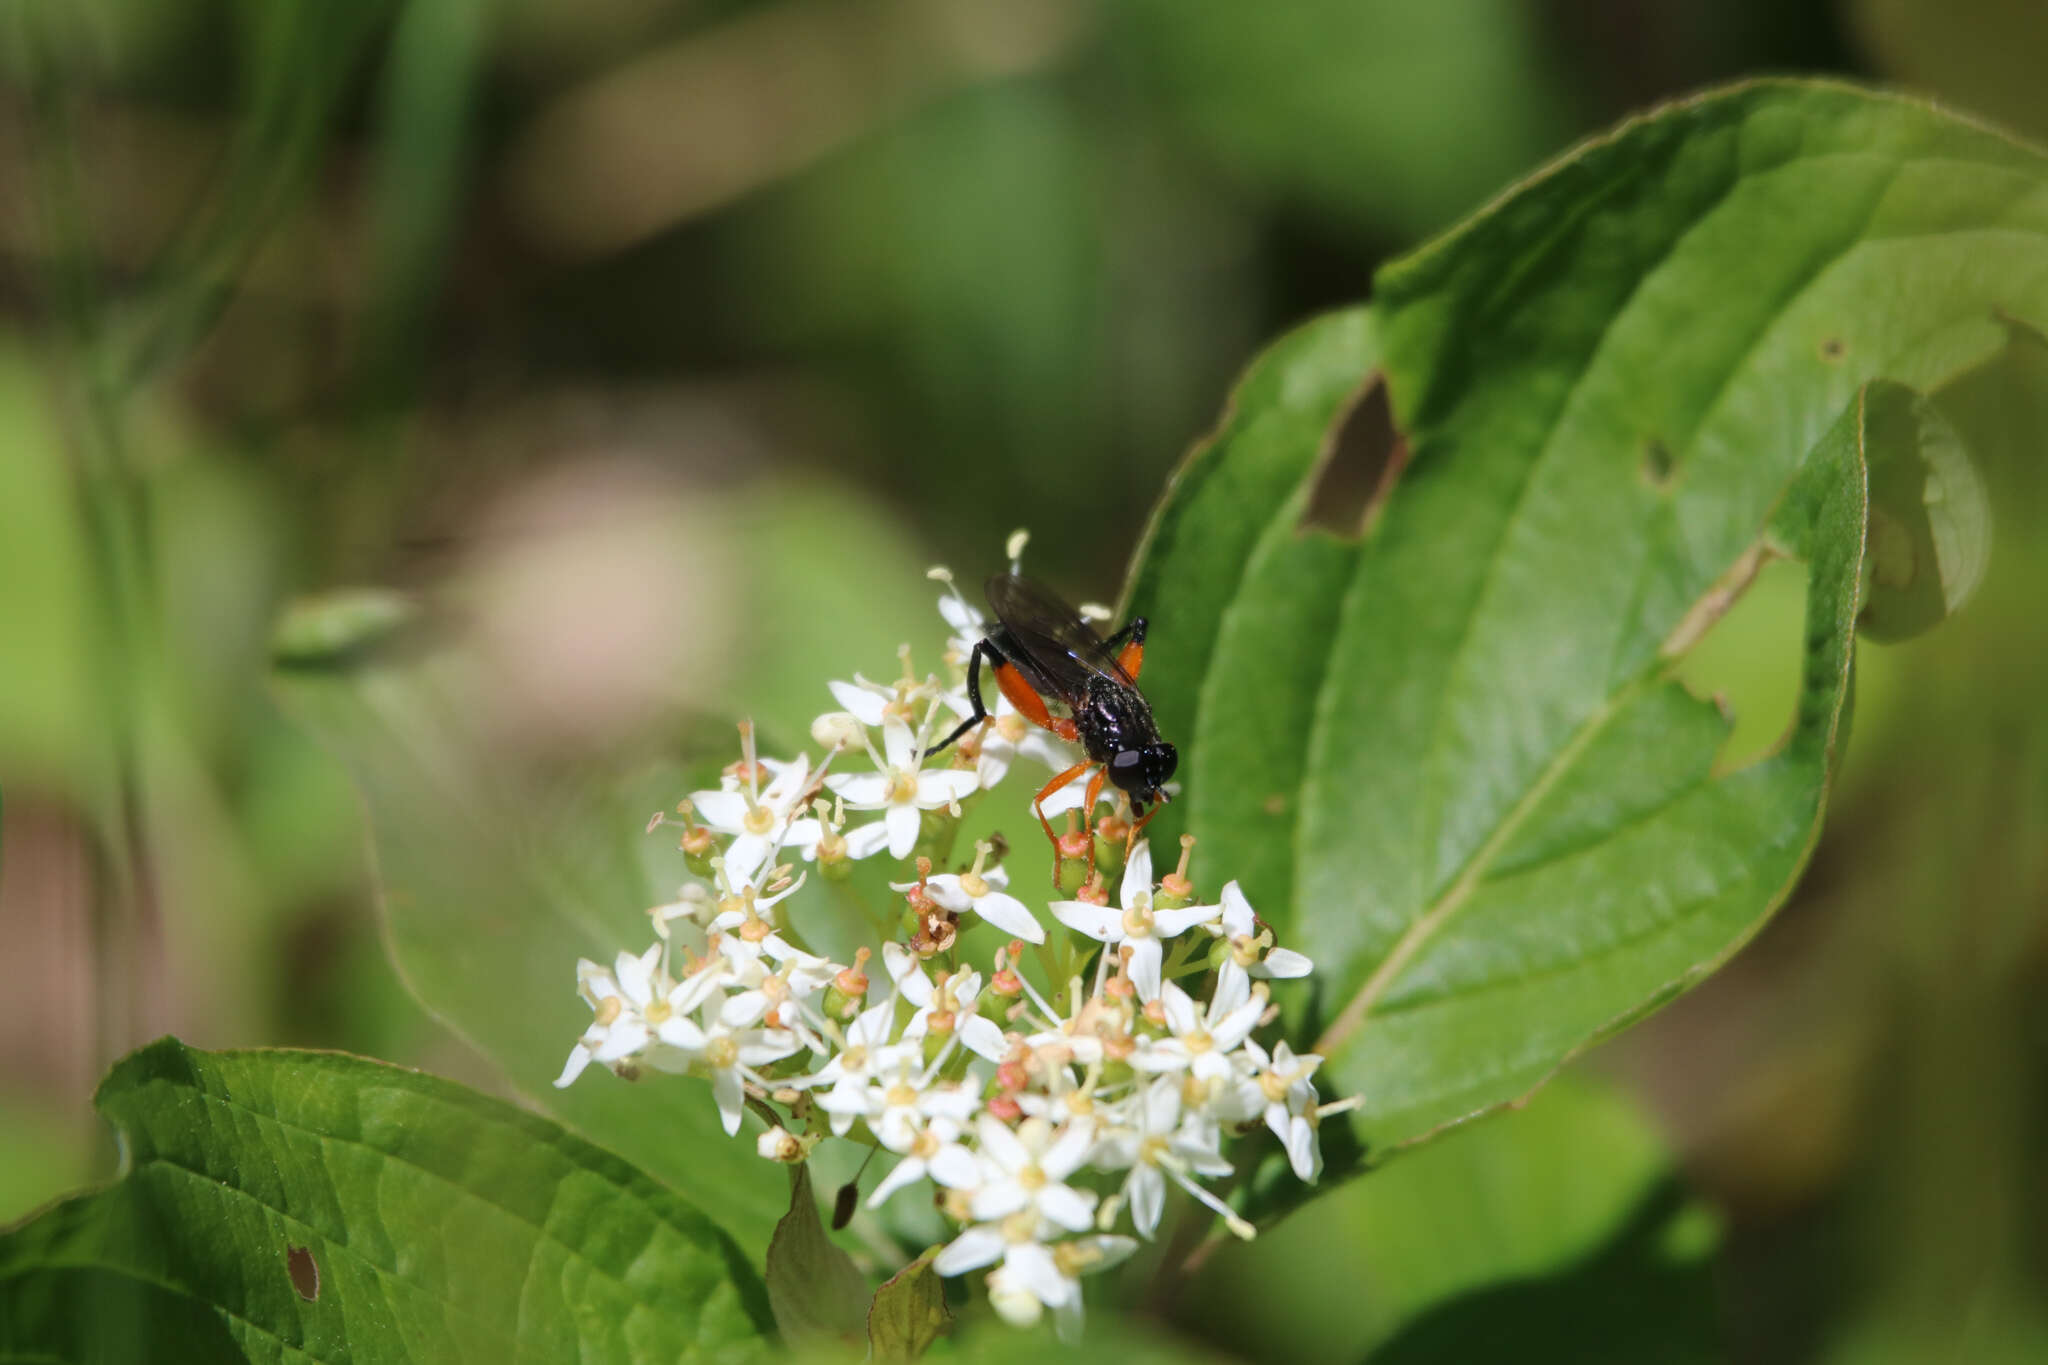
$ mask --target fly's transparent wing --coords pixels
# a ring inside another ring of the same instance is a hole
[[[1036,582],[1013,574],[998,574],[987,580],[986,593],[992,610],[1003,627],[1065,701],[1072,702],[1085,694],[1091,679],[1102,679],[1124,688],[1136,688],[1135,680],[1119,663],[1102,636],[1059,596]]]

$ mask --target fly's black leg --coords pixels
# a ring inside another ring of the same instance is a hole
[[[984,639],[976,644],[971,654],[968,670],[967,693],[974,712],[944,738],[926,751],[927,755],[940,753],[969,731],[986,720],[989,714],[985,707],[979,690],[981,663],[985,652],[993,663],[1000,662],[1001,658],[988,640]]]
[[[1148,621],[1146,617],[1137,617],[1104,641],[1104,648],[1113,655],[1128,643],[1144,645]]]

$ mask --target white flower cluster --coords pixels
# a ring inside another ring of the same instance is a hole
[[[768,1122],[757,1149],[770,1160],[802,1161],[827,1134],[879,1147],[898,1159],[868,1197],[872,1207],[917,1182],[931,1182],[939,1209],[962,1228],[933,1263],[943,1276],[984,1268],[991,1304],[1011,1322],[1032,1323],[1050,1309],[1064,1334],[1079,1325],[1081,1275],[1119,1262],[1138,1244],[1114,1231],[1122,1219],[1147,1239],[1158,1230],[1169,1181],[1210,1207],[1241,1237],[1253,1232],[1204,1181],[1233,1176],[1226,1140],[1262,1124],[1276,1134],[1301,1180],[1320,1174],[1317,1121],[1340,1106],[1321,1106],[1312,1079],[1321,1059],[1252,1037],[1271,1014],[1263,978],[1305,976],[1311,963],[1274,943],[1234,881],[1204,904],[1187,877],[1187,838],[1178,868],[1157,881],[1148,844],[1128,849],[1114,906],[1100,875],[1045,908],[1057,934],[1011,891],[990,841],[953,872],[933,872],[957,834],[962,805],[1001,783],[1018,759],[1066,770],[1080,755],[1001,701],[989,722],[939,756],[929,752],[936,727],[971,714],[963,666],[985,623],[940,570],[951,685],[912,672],[906,647],[898,682],[831,682],[842,710],[821,716],[812,729],[824,760],[760,758],[744,724],[742,754],[715,791],[698,792],[655,825],[676,824],[695,880],[651,913],[656,940],[642,955],[577,964],[578,991],[595,1013],[556,1084],[566,1087],[593,1061],[629,1077],[643,1067],[707,1077],[729,1135],[750,1106]],[[865,947],[846,965],[804,950],[788,906],[814,870],[835,880],[883,851],[904,870],[905,940],[881,944],[879,983]],[[1087,831],[1075,829],[1084,786],[1078,779],[1044,802],[1048,814],[1070,813],[1063,851],[1094,835],[1112,862],[1130,830],[1127,806]],[[976,964],[959,939],[969,917],[995,925],[1009,940]],[[866,756],[872,771],[831,771]]]

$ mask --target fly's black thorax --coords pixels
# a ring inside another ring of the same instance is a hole
[[[1081,705],[1075,708],[1073,717],[1089,759],[1098,762],[1107,762],[1120,751],[1141,749],[1159,743],[1160,738],[1149,705],[1135,689],[1098,684],[1091,686]]]

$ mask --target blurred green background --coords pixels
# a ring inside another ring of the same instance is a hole
[[[1111,599],[1147,509],[1258,343],[1316,311],[1364,296],[1376,263],[1449,223],[1577,138],[1649,103],[1747,73],[1832,72],[1919,88],[2034,137],[2048,136],[2048,7],[2035,0],[1285,0],[360,0],[28,0],[0,11],[0,1220],[112,1168],[88,1096],[110,1059],[167,1030],[201,1047],[297,1044],[363,1051],[491,1086],[492,1076],[412,1005],[380,947],[360,811],[342,770],[278,711],[266,688],[271,632],[286,601],[368,583],[423,591],[462,623],[498,682],[479,702],[503,743],[555,755],[622,752],[681,709],[756,715],[766,732],[801,735],[829,675],[890,673],[896,639],[933,640],[923,566],[942,560],[978,577],[1014,525],[1034,528],[1033,567],[1078,598]],[[1556,1158],[1504,1176],[1480,1129],[1315,1207],[1178,1311],[1245,1357],[1347,1361],[1465,1273],[1419,1246],[1389,1262],[1362,1227],[1499,1216],[1473,1189],[1490,1175],[1555,1186],[1555,1210],[1497,1230],[1501,1246],[1584,1250],[1586,1311],[1707,1312],[1736,1360],[1917,1359],[1931,1341],[2021,1356],[2040,1346],[2048,1256],[2048,770],[2041,536],[2048,480],[2023,441],[1987,466],[2000,524],[1987,586],[1957,622],[1902,648],[1865,647],[1849,768],[1814,869],[1767,934],[1710,984],[1594,1058],[1525,1117]],[[1581,1160],[1655,1181],[1674,1164],[1720,1248],[1696,1285],[1601,1280],[1597,1249],[1625,1208],[1592,1208],[1555,1175]],[[1800,585],[1790,569],[1769,573],[1693,666],[1742,718],[1735,755],[1768,745],[1789,714]]]

